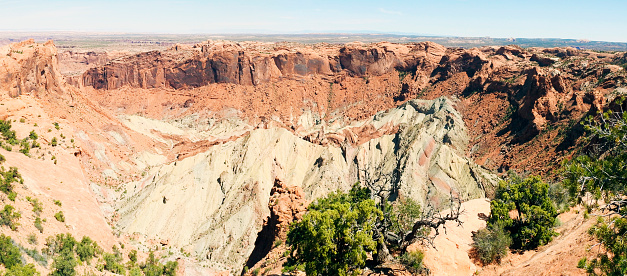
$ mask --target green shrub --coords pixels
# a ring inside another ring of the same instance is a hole
[[[421,273],[423,269],[423,265],[424,253],[419,250],[415,250],[417,251],[406,252],[401,256],[400,260],[403,265],[411,272],[415,274]]]
[[[37,236],[34,234],[29,234],[28,239],[29,244],[35,245],[36,243],[37,245]]]
[[[158,276],[162,275],[171,276],[175,276],[177,267],[178,267],[178,263],[174,261],[170,261],[163,265],[159,263],[155,257],[154,252],[151,251],[148,258],[145,263],[140,265],[141,268],[145,276]]]
[[[28,156],[30,151],[31,145],[28,141],[28,140],[25,139],[20,142],[20,153],[21,153]]]
[[[310,205],[302,220],[291,225],[287,238],[287,243],[295,254],[288,259],[288,266],[296,266],[304,263],[306,275],[345,275],[349,273],[358,273],[365,264],[368,254],[374,252],[376,248],[376,241],[372,239],[375,223],[384,215],[376,206],[374,200],[370,199],[370,191],[366,188],[361,188],[355,185],[349,193],[336,192],[318,200]]]
[[[35,225],[36,229],[38,229],[40,233],[43,233],[43,228],[42,221],[40,217],[36,217],[34,223],[34,227]]]
[[[495,262],[500,263],[501,259],[507,255],[511,241],[511,237],[502,228],[494,227],[479,229],[472,237],[473,241],[472,246],[476,253],[480,261],[484,264],[490,264]]]
[[[67,249],[63,249],[53,260],[52,269],[53,267],[52,273],[49,275],[56,276],[72,276],[76,275],[75,267],[77,266],[77,262],[75,257],[73,251]]]
[[[55,137],[53,137],[51,141],[51,146],[53,146],[53,147],[58,145],[57,138]]]
[[[64,212],[60,211],[56,213],[55,213],[54,217],[55,217],[57,221],[61,222],[65,222],[65,218],[63,213]]]
[[[488,226],[492,228],[501,228],[509,232],[512,239],[512,248],[517,249],[534,249],[551,241],[556,234],[553,230],[555,224],[555,220],[558,214],[554,204],[549,196],[549,186],[538,176],[531,176],[523,180],[514,175],[506,182],[502,180],[497,189],[495,199],[491,201],[491,214],[488,220]]]
[[[40,273],[36,271],[34,264],[28,264],[26,265],[17,265],[7,270],[5,276],[29,276],[40,275]]]
[[[0,155],[0,163],[2,163],[6,161],[6,159],[1,153]]]
[[[591,133],[587,140],[596,147],[594,151],[574,159],[569,163],[565,164],[564,182],[578,202],[583,202],[583,197],[593,196],[591,202],[585,202],[586,210],[584,217],[588,216],[590,204],[595,204],[601,199],[610,202],[605,207],[606,214],[600,218],[596,225],[589,229],[589,233],[598,240],[602,250],[598,250],[598,254],[589,260],[585,258],[579,261],[578,267],[583,268],[591,275],[627,275],[627,206],[626,194],[627,188],[627,137],[627,112],[622,111],[618,112],[607,111],[602,114],[600,118],[589,117],[583,127]],[[625,96],[616,99],[614,103],[623,111],[625,104]]]
[[[17,197],[17,193],[15,191],[11,191],[7,196],[10,201],[15,201],[16,197]]]
[[[138,259],[137,258],[137,250],[134,249],[130,251],[128,255],[130,262],[134,264],[135,263],[136,263]]]
[[[30,134],[29,132],[29,139],[33,140],[37,140],[38,139],[38,135],[34,130],[31,130]]]
[[[9,269],[17,265],[21,265],[21,256],[19,248],[14,245],[11,238],[2,234],[0,236],[0,263],[4,265],[4,267]]]
[[[0,167],[0,191],[5,192],[3,193],[7,194],[14,190],[13,189],[13,183],[17,182],[22,183],[23,183],[23,179],[21,175],[19,173],[17,168],[15,167],[10,167],[9,170],[5,171],[4,167]]]
[[[57,200],[53,200],[54,204],[61,207],[62,205],[61,201]]]
[[[40,215],[43,210],[43,204],[36,198],[29,200],[33,208],[32,211],[38,216]]]
[[[11,123],[9,120],[5,121],[4,120],[0,120],[0,132],[4,138],[9,144],[13,144],[17,143],[17,141],[15,131],[11,130]]]
[[[53,123],[53,124],[56,130],[59,130],[60,128],[59,124],[56,122]]]
[[[109,253],[103,253],[103,258],[105,262],[104,267],[105,270],[118,274],[123,274],[125,273],[125,269],[124,267],[122,263],[121,265],[122,257],[115,254]]]
[[[76,245],[76,252],[81,262],[85,262],[89,263],[93,257],[95,257],[97,252],[102,250],[99,250],[99,247],[96,242],[92,241],[90,237],[84,236],[81,241],[81,242]]]
[[[131,268],[129,272],[129,276],[143,276],[142,271],[139,267],[135,266]]]
[[[14,210],[16,209],[12,206],[7,204],[1,212],[0,210],[0,223],[5,226],[9,226],[14,232],[16,230],[18,225],[17,221],[20,217],[21,219],[21,214]]]
[[[65,234],[58,234],[55,236],[50,236],[46,238],[46,247],[42,248],[42,253],[51,256],[56,255],[63,251],[69,251],[73,252],[77,242],[71,234],[67,233]]]

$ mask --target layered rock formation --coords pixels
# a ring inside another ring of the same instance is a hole
[[[83,76],[83,85],[101,89],[116,89],[126,85],[139,88],[172,88],[177,89],[198,87],[214,83],[227,83],[243,85],[256,85],[286,78],[300,78],[312,75],[330,76],[344,70],[353,76],[364,76],[369,75],[378,76],[398,70],[403,71],[415,71],[418,66],[422,69],[432,68],[444,54],[445,48],[437,44],[426,42],[413,45],[403,45],[383,43],[367,47],[357,45],[340,47],[336,46],[328,46],[321,50],[314,48],[286,49],[280,46],[261,44],[244,44],[224,42],[218,42],[197,45],[191,48],[183,47],[176,47],[164,52],[154,51],[118,59],[102,67],[90,69]]]
[[[58,55],[51,41],[42,45],[31,41],[2,48],[0,63],[0,93],[3,98],[18,97],[40,102],[46,112],[67,127],[66,135],[76,141],[64,146],[80,164],[107,218],[125,240],[139,249],[159,248],[185,260],[186,272],[208,273],[202,266],[239,273],[247,262],[254,263],[251,252],[265,252],[264,228],[274,236],[280,236],[280,228],[302,211],[303,206],[272,205],[273,201],[309,202],[337,189],[346,190],[357,181],[378,185],[396,185],[395,194],[412,197],[424,207],[437,208],[453,194],[465,200],[489,195],[497,179],[493,173],[513,169],[543,173],[569,154],[579,134],[576,124],[582,117],[602,109],[607,102],[626,92],[624,53],[611,54],[569,49],[523,49],[514,46],[473,49],[448,49],[430,42],[402,45],[389,43],[333,45],[306,45],[259,43],[210,42],[116,58],[71,54]],[[57,58],[64,64],[107,63],[87,70],[82,76],[66,70],[66,81],[59,72]],[[29,107],[23,106],[25,116],[32,118]]]

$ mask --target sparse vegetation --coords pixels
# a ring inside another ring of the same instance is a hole
[[[33,140],[37,140],[38,139],[38,135],[34,130],[31,130],[30,134],[29,132],[29,139]]]
[[[7,226],[11,228],[11,230],[15,231],[19,225],[17,222],[21,217],[21,214],[15,210],[15,208],[11,205],[6,204],[1,212],[0,210],[0,221],[1,225]]]
[[[625,242],[627,235],[627,201],[625,197],[627,189],[627,113],[609,111],[600,115],[598,119],[590,117],[585,121],[585,128],[590,134],[588,141],[596,143],[596,151],[590,152],[575,159],[565,165],[564,183],[578,203],[583,203],[588,208],[595,206],[597,202],[602,201],[608,202],[601,210],[606,212],[588,232],[600,242],[602,249],[595,258],[579,260],[578,267],[586,269],[589,275],[627,275],[627,246]],[[615,102],[619,107],[624,105],[624,98],[617,98]],[[586,197],[590,201],[584,201]]]
[[[33,208],[32,210],[35,214],[35,215],[39,216],[43,210],[43,205],[37,198],[33,198],[27,197],[27,199],[31,204]]]
[[[31,147],[31,143],[29,143],[27,139],[25,139],[20,142],[20,149],[19,151],[23,154],[27,156],[29,156],[30,151]]]
[[[37,238],[35,234],[29,234],[28,239],[29,244],[30,244],[34,245],[37,244]]]
[[[54,122],[53,124],[56,130],[59,130],[60,128],[59,124],[57,123],[59,122]]]

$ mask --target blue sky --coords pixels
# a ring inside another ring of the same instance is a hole
[[[473,36],[543,38],[567,38],[627,42],[627,0],[580,1],[576,0],[543,0],[513,1],[507,0],[373,1],[368,0],[354,1],[301,0],[231,1],[160,0],[150,1],[117,0],[105,1],[14,0],[0,0],[0,31],[74,31],[176,33],[279,33],[372,32],[451,36]]]

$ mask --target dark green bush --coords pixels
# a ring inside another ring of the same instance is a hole
[[[358,273],[365,264],[368,254],[375,251],[377,242],[373,240],[373,233],[375,224],[383,214],[376,206],[374,200],[370,199],[370,191],[366,188],[361,188],[356,184],[349,193],[336,192],[318,200],[310,205],[302,220],[291,225],[287,238],[287,243],[295,254],[288,259],[288,266],[296,266],[304,263],[306,274],[311,275],[345,275],[349,273]]]
[[[17,140],[15,131],[11,130],[11,123],[9,120],[5,121],[4,120],[0,120],[0,132],[4,138],[8,143],[13,145],[17,144]]]
[[[557,215],[558,214],[554,204],[549,196],[549,186],[538,176],[531,176],[523,180],[517,177],[513,176],[507,182],[502,181],[497,189],[495,199],[491,201],[491,214],[488,220],[488,226],[492,228],[501,228],[510,233],[512,240],[512,248],[517,249],[534,249],[551,241],[556,234],[553,229]]]
[[[12,192],[9,192],[7,196],[9,200],[14,202],[17,196],[17,193],[14,191],[10,191]]]
[[[5,268],[11,268],[17,265],[21,265],[21,256],[19,248],[14,245],[11,238],[2,234],[0,236],[0,263],[4,265]]]
[[[56,276],[71,276],[76,275],[75,267],[77,266],[77,262],[75,257],[73,251],[67,249],[63,249],[53,260],[52,269],[52,273],[49,275]]]
[[[76,245],[76,252],[81,262],[85,262],[89,263],[93,257],[95,257],[97,252],[102,250],[99,250],[99,247],[96,242],[92,241],[90,237],[84,236],[81,241],[81,242]]]

